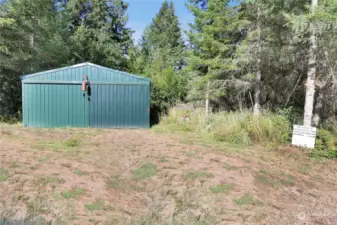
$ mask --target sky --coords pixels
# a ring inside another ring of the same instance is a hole
[[[135,32],[133,36],[134,40],[137,41],[140,39],[146,26],[150,24],[155,16],[158,12],[164,0],[127,0],[128,4],[129,2],[128,15],[129,19],[128,26],[134,30]],[[190,29],[188,24],[194,21],[193,15],[189,11],[185,5],[186,0],[173,0],[176,10],[176,14],[179,18],[180,23],[181,27],[185,30]]]

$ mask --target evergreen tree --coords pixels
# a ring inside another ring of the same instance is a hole
[[[57,15],[57,9],[54,1],[48,0],[17,0],[13,0],[1,6],[0,11],[0,78],[2,82],[0,84],[0,116],[16,114],[20,107],[21,100],[19,86],[20,88],[19,76],[25,74],[50,68],[63,62],[67,59],[67,49],[63,50],[64,46],[66,46],[64,37],[61,31],[61,23]]]
[[[191,25],[191,30],[188,34],[191,47],[188,62],[188,70],[192,76],[190,99],[206,99],[206,115],[210,109],[208,109],[209,99],[215,100],[222,96],[226,96],[226,88],[233,85],[236,86],[240,85],[244,82],[238,82],[234,72],[236,71],[235,63],[233,63],[233,53],[235,52],[236,46],[241,35],[241,22],[236,8],[228,6],[229,1],[217,0],[209,0],[206,7],[199,7],[195,5],[195,1],[191,1],[188,7],[195,17],[195,23]]]
[[[327,119],[327,117],[335,117],[336,107],[335,101],[331,101],[331,95],[335,95],[337,93],[333,90],[337,85],[336,76],[332,68],[336,68],[335,47],[337,43],[336,38],[336,25],[337,15],[336,11],[337,7],[337,2],[332,0],[325,0],[319,1],[315,0],[310,2],[312,7],[308,7],[300,13],[289,13],[285,14],[287,19],[292,26],[295,37],[301,40],[302,46],[304,46],[306,51],[304,59],[307,66],[305,73],[307,73],[306,81],[304,85],[306,91],[304,111],[304,124],[310,126],[312,123],[317,126],[320,124],[321,118]]]
[[[132,31],[128,28],[126,28],[127,17],[125,15],[128,5],[120,0],[98,1],[100,0],[86,1],[73,0],[72,4],[69,3],[68,10],[72,16],[72,23],[74,27],[73,31],[72,40],[74,51],[73,50],[74,55],[72,59],[73,63],[88,61],[117,69],[123,70],[127,70],[127,57],[128,49],[131,44],[131,37]],[[78,22],[80,19],[81,23]]]
[[[175,10],[173,2],[164,1],[159,11],[148,28],[144,32],[142,39],[140,41],[138,49],[133,60],[136,73],[140,73],[152,78],[153,89],[151,93],[152,109],[151,113],[153,122],[157,122],[160,114],[166,111],[167,109],[185,96],[185,78],[183,75],[181,70],[184,65],[184,45],[180,28],[178,18],[175,14]]]
[[[122,0],[7,0],[0,3],[0,116],[16,114],[20,107],[19,76],[25,74],[82,62],[89,61],[116,69],[127,71],[152,78],[151,103],[153,120],[178,101],[185,100],[188,91],[188,100],[195,101],[204,100],[207,114],[209,106],[235,110],[246,108],[254,109],[257,115],[261,107],[276,110],[290,107],[302,115],[304,107],[307,73],[315,70],[315,86],[311,85],[311,92],[315,91],[313,119],[314,125],[336,118],[337,106],[335,99],[337,93],[336,58],[337,41],[336,36],[337,2],[333,0],[319,0],[314,11],[310,10],[310,0],[286,1],[248,0],[242,1],[234,7],[231,0],[189,0],[188,7],[196,19],[187,33],[189,40],[188,49],[184,43],[173,3],[165,0],[160,10],[146,29],[141,40],[135,45],[131,40],[132,31],[126,27],[127,20],[126,13],[128,5]],[[308,63],[311,57],[315,55],[315,63]],[[317,48],[311,48],[314,38]]]

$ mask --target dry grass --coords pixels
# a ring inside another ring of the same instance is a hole
[[[18,218],[42,219],[45,223],[49,221],[53,224],[147,224],[151,225],[166,224],[170,225],[197,224],[297,224],[301,222],[311,225],[332,223],[337,207],[336,179],[337,163],[333,160],[309,158],[305,151],[288,147],[277,148],[254,145],[247,147],[236,147],[223,142],[215,142],[214,139],[202,138],[198,135],[190,135],[186,132],[175,134],[162,134],[148,130],[61,129],[25,129],[12,125],[0,125],[0,142],[3,147],[1,154],[0,185],[0,216],[12,221]],[[305,220],[300,222],[298,214],[306,212]]]

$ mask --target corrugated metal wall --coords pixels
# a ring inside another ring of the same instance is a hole
[[[23,109],[23,122],[25,126],[32,127],[67,127],[65,126],[78,127],[117,128],[148,128],[150,121],[149,115],[150,99],[150,82],[148,79],[117,71],[91,64],[86,63],[73,66],[26,76],[22,78],[23,87],[22,91]],[[88,75],[90,83],[90,90],[83,95],[81,88],[81,82],[84,75]]]
[[[102,84],[104,85],[93,85],[91,86],[90,115],[89,123],[91,127],[116,128],[129,128],[136,127],[149,128],[149,86],[145,85],[140,85],[116,84],[108,85]]]
[[[28,84],[23,85],[23,117],[24,126],[33,127],[65,127],[69,126],[76,127],[89,127],[89,104],[87,99],[81,94],[81,85],[55,84]]]

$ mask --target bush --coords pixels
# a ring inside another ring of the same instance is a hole
[[[22,115],[20,110],[17,114],[9,115],[0,115],[0,123],[14,124],[19,123],[22,121]]]
[[[337,135],[337,119],[335,118],[330,118],[325,121],[324,122],[322,125],[322,126],[325,130],[329,131],[333,134]]]
[[[330,158],[337,158],[337,135],[334,133],[330,131],[323,129],[318,129],[317,134],[315,146],[315,149],[311,152],[311,156],[316,156]]]
[[[174,131],[193,132],[202,135],[211,134],[214,140],[228,142],[236,145],[245,146],[253,143],[260,144],[279,144],[289,142],[291,131],[291,124],[286,116],[265,111],[259,116],[255,116],[250,112],[225,112],[213,114],[206,118],[204,114],[198,111],[193,112],[186,110],[171,109],[167,117],[162,119],[161,126],[170,128],[170,130]],[[188,120],[183,119],[185,114],[188,116]]]

